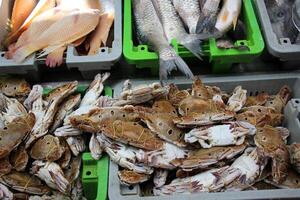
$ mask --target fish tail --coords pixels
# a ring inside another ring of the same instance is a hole
[[[196,29],[196,33],[210,32],[212,32],[212,31],[215,26],[217,19],[217,17],[215,16],[206,16],[202,13],[199,18],[197,24]]]
[[[178,69],[189,78],[193,78],[194,76],[192,72],[188,66],[182,58],[178,56],[174,50],[170,47],[163,49],[160,53],[160,62],[159,60],[160,68],[159,72],[160,74],[160,80],[164,80],[167,79],[169,74],[174,70]]]
[[[198,58],[201,60],[202,60],[201,56],[203,56],[201,45],[202,44],[201,37],[197,35],[187,35],[189,34],[185,35],[179,39],[179,43],[183,45],[185,47]]]
[[[16,63],[20,63],[24,61],[25,60],[27,56],[31,55],[33,52],[37,50],[37,49],[33,47],[35,46],[30,45],[26,45],[22,47],[21,47],[17,50],[16,51],[12,57],[12,58]]]

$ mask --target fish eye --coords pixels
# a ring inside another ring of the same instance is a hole
[[[161,122],[159,122],[158,125],[161,126],[164,124]]]
[[[45,143],[48,145],[50,145],[50,142]]]
[[[173,132],[173,130],[171,128],[169,131],[168,129],[168,133],[170,136]]]
[[[6,84],[5,87],[6,88],[9,86]]]
[[[299,182],[299,180],[297,179],[295,181],[297,185]]]
[[[114,115],[114,111],[112,109],[111,114],[112,115]]]
[[[258,112],[262,112],[262,110],[260,109],[258,109]]]
[[[18,88],[14,87],[14,91],[15,90]]]
[[[282,18],[284,15],[284,13],[280,11],[280,12],[277,13],[277,17]]]
[[[98,118],[101,118],[102,116],[103,115],[99,115]]]
[[[122,115],[124,119],[126,116],[124,113],[123,115]]]

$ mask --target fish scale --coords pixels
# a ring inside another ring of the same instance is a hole
[[[182,22],[171,1],[172,0],[152,0],[153,4],[155,7],[162,23],[165,33],[165,34],[170,44],[173,39],[176,39],[180,44],[184,46],[198,58],[201,59],[202,52],[201,47],[201,40],[200,40],[202,36],[193,34],[188,34],[186,31]],[[204,37],[203,39],[207,38]]]
[[[194,34],[196,33],[196,30],[197,22],[200,16],[200,5],[198,0],[184,0],[186,1],[178,0],[172,0],[174,6],[180,16],[186,25],[189,29],[189,33]]]
[[[137,30],[138,37],[141,42],[147,44],[155,51],[159,54],[160,64],[160,79],[166,79],[172,70],[178,69],[182,72],[189,77],[194,77],[191,71],[187,65],[176,53],[172,48],[169,43],[166,37],[161,23],[153,4],[151,0],[134,0],[133,2],[134,14]]]

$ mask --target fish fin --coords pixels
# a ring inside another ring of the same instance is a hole
[[[162,80],[167,79],[168,75],[174,70],[177,69],[177,68],[189,78],[193,78],[194,76],[192,72],[188,66],[181,57],[178,56],[174,50],[170,46],[159,53],[160,55],[160,71],[159,69],[160,76],[160,80]]]
[[[43,49],[43,51],[36,57],[39,58],[40,58],[49,54],[54,51],[55,51],[60,48],[61,48],[63,44],[59,44],[61,45],[53,46],[49,46]]]
[[[196,29],[196,33],[210,32],[212,32],[212,31],[215,26],[217,19],[217,17],[215,16],[204,16],[203,13],[202,13],[199,18],[197,24]]]
[[[24,61],[25,60],[27,56],[31,55],[36,49],[37,48],[35,48],[31,45],[26,45],[22,47],[21,47],[17,50],[15,52],[12,57],[12,58],[16,63],[20,63]]]
[[[46,66],[50,67],[51,68],[55,68],[53,67],[60,66],[63,62],[63,54],[66,48],[64,45],[63,47],[61,47],[50,53],[48,55],[45,62]]]
[[[234,17],[233,22],[233,30],[237,29],[236,28],[236,27],[238,20],[239,15],[236,15],[236,17]]]
[[[188,35],[185,35],[180,38],[178,38],[179,43],[183,45],[185,47],[199,59],[202,60],[204,60],[200,57],[203,55],[201,45],[202,42],[198,35],[192,35],[186,34]]]

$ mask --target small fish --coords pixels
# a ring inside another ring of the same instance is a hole
[[[191,34],[195,34],[196,32],[197,22],[200,17],[200,4],[198,0],[184,0],[186,1],[178,0],[172,0],[174,6],[176,10],[187,27],[188,27],[190,35]]]
[[[178,43],[184,46],[198,58],[201,60],[202,51],[201,47],[201,43],[202,43],[201,39],[207,39],[205,38],[201,38],[201,36],[194,34],[188,34],[185,29],[183,24],[172,3],[171,0],[152,0],[154,7],[155,7],[161,22],[164,29],[164,31],[169,43],[171,43],[173,39],[177,39]]]
[[[233,29],[235,29],[241,10],[242,4],[242,0],[225,0],[222,8],[220,13],[219,14],[216,22],[215,27],[218,31],[222,33],[226,33],[228,31],[233,27]]]
[[[191,71],[187,65],[176,53],[169,43],[165,36],[163,28],[154,6],[151,0],[134,0],[133,3],[134,13],[138,36],[141,42],[145,43],[150,45],[152,49],[156,51],[159,55],[160,71],[160,79],[166,79],[169,74],[174,70],[178,68],[183,73],[190,78],[194,76]]]
[[[203,4],[202,11],[200,17],[198,21],[197,28],[197,33],[208,32],[212,32],[216,23],[217,19],[218,9],[219,11],[220,0],[206,0]]]

